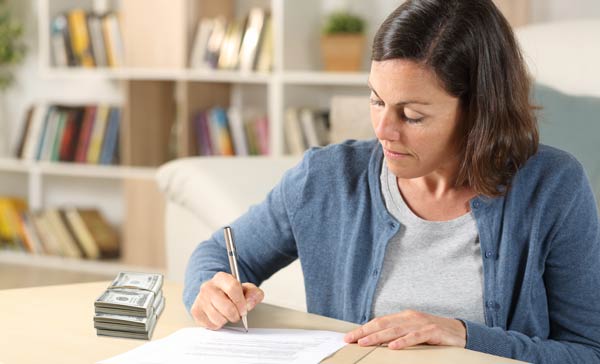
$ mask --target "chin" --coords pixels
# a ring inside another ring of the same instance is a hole
[[[399,178],[406,179],[411,179],[420,177],[424,175],[424,174],[414,168],[399,165],[393,162],[386,161],[387,166],[390,172],[394,175]]]

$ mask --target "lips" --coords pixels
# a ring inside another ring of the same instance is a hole
[[[409,155],[411,154],[402,152],[396,151],[391,150],[389,149],[384,149],[387,155],[388,154],[389,154],[393,156],[411,156]]]

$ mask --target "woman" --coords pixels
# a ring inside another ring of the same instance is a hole
[[[299,165],[289,171],[264,201],[233,223],[243,284],[238,284],[230,274],[221,230],[194,251],[187,270],[184,301],[198,324],[216,330],[229,321],[234,322],[264,298],[257,285],[298,257],[302,262],[309,312],[363,324],[346,335],[346,341],[366,345],[386,344],[393,350],[423,343],[456,346],[537,363],[600,363],[600,231],[594,196],[580,164],[570,154],[538,144],[537,124],[529,99],[530,84],[520,52],[509,26],[491,0],[417,0],[405,2],[384,21],[374,40],[370,78],[372,122],[378,141],[349,142],[308,151]]]

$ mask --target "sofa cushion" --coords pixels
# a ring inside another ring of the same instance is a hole
[[[285,171],[298,163],[299,157],[264,158],[246,157],[227,158],[215,157],[206,157],[202,158],[192,157],[175,160],[164,165],[157,172],[157,181],[161,189],[166,195],[168,199],[188,209],[209,226],[216,228],[220,227],[236,218],[246,211],[250,205],[257,203],[263,200],[268,192],[279,180]]]
[[[537,23],[515,29],[515,34],[523,50],[524,56],[533,77],[539,82],[569,94],[587,95],[600,97],[600,47],[598,46],[600,30],[600,19],[591,19],[589,20],[572,20],[544,23]]]

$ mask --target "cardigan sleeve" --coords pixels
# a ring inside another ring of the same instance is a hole
[[[575,364],[582,363],[600,363],[600,229],[596,202],[588,180],[580,164],[574,163],[562,175],[558,184],[559,188],[552,193],[553,205],[561,211],[557,220],[549,223],[551,227],[547,236],[548,251],[545,260],[543,277],[546,290],[550,329],[549,338],[530,337],[520,332],[464,321],[467,331],[467,348],[474,350],[535,363]]]

